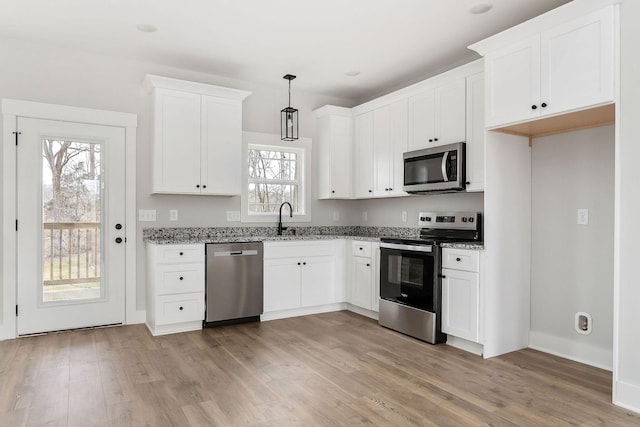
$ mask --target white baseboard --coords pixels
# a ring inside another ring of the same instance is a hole
[[[455,336],[447,335],[447,339],[446,344],[447,345],[470,352],[477,355],[482,356],[484,349],[483,345],[460,338]]]
[[[141,324],[146,322],[146,310],[137,310],[132,314],[128,314],[127,317],[125,324],[128,325],[137,324]]]
[[[309,307],[286,310],[283,310],[265,313],[261,315],[261,321],[267,321],[308,315],[328,312],[345,310],[347,307],[347,303],[336,303],[332,304]]]
[[[16,331],[12,328],[6,326],[8,325],[0,325],[0,341],[11,339],[15,339],[16,337]]]
[[[640,413],[640,386],[622,381],[618,381],[614,380],[613,401],[614,404],[629,410]]]
[[[346,303],[346,309],[350,311],[375,320],[378,320],[379,317],[377,312],[370,310],[348,303]]]
[[[612,349],[598,347],[576,340],[570,340],[564,337],[560,337],[536,331],[530,331],[529,338],[529,348],[592,366],[610,371],[613,369],[613,353]]]

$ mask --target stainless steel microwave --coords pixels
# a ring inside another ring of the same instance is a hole
[[[420,194],[424,193],[464,191],[466,182],[465,173],[466,168],[465,157],[465,142],[461,142],[403,153],[404,165],[404,179],[403,188],[404,192]]]

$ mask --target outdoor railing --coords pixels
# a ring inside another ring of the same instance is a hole
[[[100,281],[100,222],[45,222],[43,233],[43,279],[44,285],[52,285],[96,282]]]

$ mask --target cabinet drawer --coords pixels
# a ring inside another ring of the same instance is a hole
[[[183,265],[166,265],[160,266],[157,275],[156,291],[158,295],[162,295],[195,292],[204,292],[204,264],[185,264]]]
[[[442,264],[442,268],[447,268],[451,269],[475,272],[479,272],[479,251],[471,250],[444,248],[443,251]]]
[[[372,247],[371,242],[353,241],[352,244],[352,252],[354,256],[366,257],[369,258],[371,257]]]
[[[167,296],[160,296],[156,298],[156,324],[160,325],[165,324],[170,324],[193,321],[204,320],[204,292]]]
[[[200,245],[163,245],[159,250],[158,262],[204,262],[204,244]]]

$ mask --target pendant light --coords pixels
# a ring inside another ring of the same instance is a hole
[[[281,139],[285,141],[293,141],[298,139],[298,110],[291,107],[291,80],[295,79],[296,75],[287,74],[283,78],[289,81],[289,106],[281,110]]]

